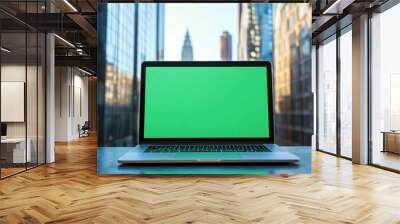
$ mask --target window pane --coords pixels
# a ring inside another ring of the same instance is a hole
[[[318,126],[318,145],[319,149],[332,153],[336,153],[336,41],[332,39],[332,41],[320,46],[318,50],[318,94],[319,94],[318,101],[318,113],[319,117]]]
[[[398,27],[398,21],[400,21],[400,5],[397,5],[392,8],[380,14],[375,15],[372,19],[372,69],[371,86],[372,90],[371,105],[372,151],[372,163],[398,170],[400,170],[400,112],[399,108],[400,82],[400,69],[398,53],[400,50],[400,45],[398,41],[400,38],[400,33],[393,27]]]
[[[341,155],[347,157],[352,158],[352,32],[350,31],[340,36],[340,67],[341,71],[340,75],[340,109],[341,131]]]

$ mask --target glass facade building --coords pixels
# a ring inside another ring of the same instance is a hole
[[[274,4],[273,10],[274,18],[273,36],[274,42],[274,50],[273,54],[274,68],[275,108],[276,119],[275,124],[276,143],[283,145],[311,145],[311,139],[313,132],[313,96],[311,86],[311,11],[310,4]]]
[[[276,143],[283,145],[311,145],[311,137],[313,133],[313,98],[311,90],[311,9],[308,4],[277,4],[255,3],[241,3],[239,10],[239,59],[244,60],[260,60],[273,61],[274,67],[275,127]]]
[[[260,52],[260,58],[263,60],[272,61],[273,59],[273,19],[272,4],[255,4],[255,13],[260,29]]]
[[[153,3],[145,4],[126,3],[122,4],[98,4],[98,94],[97,98],[98,104],[98,142],[99,146],[131,146],[136,145],[137,141],[138,109],[138,100],[141,63],[146,60],[156,60],[160,57],[163,57],[163,42],[164,28],[162,23],[164,14],[163,4]]]
[[[262,3],[244,3],[239,5],[239,27],[240,36],[239,45],[239,58],[243,60],[261,60],[272,61],[273,57],[273,19],[272,4]]]
[[[162,29],[161,23],[159,23],[161,18],[158,16],[159,10],[159,6],[162,7],[162,5],[151,3],[148,4],[138,4],[138,13],[137,30],[138,28],[137,37],[137,53],[136,51],[137,57],[136,63],[137,70],[137,74],[140,74],[141,64],[143,61],[150,60],[156,60],[159,51],[156,49],[159,44],[163,42],[163,37],[159,37],[157,29]]]
[[[272,4],[258,3],[243,3],[239,5],[239,59],[244,60],[263,60],[272,61],[273,55],[273,38],[272,25],[273,21]]]

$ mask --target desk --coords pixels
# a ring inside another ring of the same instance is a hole
[[[286,150],[294,154],[300,158],[299,164],[200,164],[178,165],[122,165],[117,162],[118,158],[133,148],[129,147],[98,147],[97,152],[97,173],[100,174],[157,174],[155,175],[164,174],[218,174],[251,174],[255,175],[278,174],[296,174],[303,173],[307,174],[311,173],[311,154],[312,152],[311,147],[304,147],[300,146],[292,147],[283,147],[277,146],[282,150]]]
[[[3,158],[6,160],[6,163],[20,163],[31,162],[31,145],[32,143],[30,138],[28,138],[25,142],[25,138],[7,138],[5,139],[1,139],[2,151],[1,153]],[[26,142],[28,143],[25,152],[25,146]]]
[[[390,152],[398,154],[400,154],[400,132],[398,131],[384,131],[386,132],[381,132],[383,135],[383,148],[382,152]]]

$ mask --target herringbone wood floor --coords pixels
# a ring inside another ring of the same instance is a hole
[[[0,181],[0,223],[175,223],[374,223],[400,223],[400,175],[371,167],[354,165],[348,161],[317,152],[314,154],[313,171],[312,175],[274,176],[100,176],[96,175],[96,145],[94,137],[66,144],[57,144],[56,163],[40,167],[7,179]]]

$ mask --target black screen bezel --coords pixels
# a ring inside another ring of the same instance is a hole
[[[140,94],[139,132],[139,144],[198,144],[211,143],[215,144],[222,143],[244,143],[242,144],[251,143],[274,143],[274,112],[273,89],[272,91],[273,83],[271,65],[270,61],[195,61],[197,62],[190,61],[147,61],[142,63],[141,70]],[[268,99],[269,103],[267,105],[269,120],[269,131],[270,137],[264,138],[144,138],[144,119],[146,72],[146,67],[189,67],[191,66],[196,67],[202,66],[207,67],[265,67],[267,71],[267,77]]]

